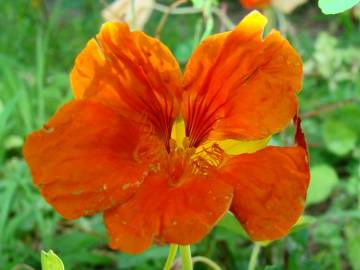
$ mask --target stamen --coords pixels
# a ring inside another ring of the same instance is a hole
[[[203,171],[204,170],[199,170],[199,167],[204,167],[202,168],[208,169],[211,167],[215,167],[213,168],[219,167],[223,160],[225,155],[224,150],[220,148],[221,147],[217,144],[212,144],[211,146],[207,147],[202,147],[202,150],[199,151],[194,154],[193,159],[196,165],[196,167],[199,171]]]
[[[148,137],[144,137],[143,142],[143,151],[139,151],[139,157],[144,160],[152,160],[149,169],[149,173],[154,172],[159,172],[164,173],[170,187],[177,187],[183,185],[188,181],[192,179],[194,175],[208,176],[210,170],[217,168],[222,162],[224,158],[224,151],[216,144],[198,149],[191,146],[191,141],[189,137],[183,137],[181,146],[179,136],[174,136],[184,134],[180,132],[178,133],[173,130],[173,137],[168,140],[168,146],[165,150],[164,144],[162,153],[159,153],[159,149],[147,149],[145,145],[154,144],[150,142],[156,138],[151,128],[147,132],[149,133]]]

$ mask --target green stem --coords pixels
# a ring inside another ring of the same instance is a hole
[[[201,256],[197,256],[192,259],[193,264],[195,264],[197,262],[201,262],[208,265],[208,266],[214,270],[221,270],[221,267],[213,261],[208,258]]]
[[[222,10],[215,6],[213,8],[212,6],[212,11],[225,25],[228,30],[230,30],[234,28],[236,26],[227,15],[227,14],[222,11]]]
[[[182,261],[183,270],[193,270],[190,245],[185,245],[187,246],[181,246],[179,247]]]
[[[175,259],[178,247],[179,246],[175,244],[171,244],[170,247],[168,257],[164,267],[163,270],[170,270],[174,260]]]
[[[257,265],[258,257],[260,252],[261,246],[259,244],[255,243],[254,244],[254,245],[251,255],[248,267],[248,270],[255,270]]]

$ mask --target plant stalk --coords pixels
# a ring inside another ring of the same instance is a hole
[[[213,261],[208,258],[201,256],[195,256],[197,257],[193,257],[192,261],[194,265],[197,262],[201,262],[209,266],[211,269],[216,270],[221,270],[221,267]]]
[[[167,260],[163,269],[164,270],[170,270],[172,265],[173,265],[174,259],[175,259],[178,247],[179,246],[175,244],[171,244],[170,246],[169,253],[167,259]]]
[[[258,259],[258,257],[260,253],[261,246],[259,244],[255,243],[254,242],[254,246],[251,255],[248,267],[248,270],[255,270],[257,265]]]
[[[182,261],[183,270],[193,270],[193,267],[191,253],[190,245],[185,245],[187,246],[181,246],[179,247]]]

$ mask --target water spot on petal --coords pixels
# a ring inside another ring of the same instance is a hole
[[[129,188],[131,186],[129,185],[131,184],[127,183],[122,185],[122,189],[125,190]]]
[[[298,61],[290,59],[287,59],[286,62],[288,65],[299,66],[302,64]]]
[[[75,195],[79,195],[83,193],[83,190],[81,189],[77,189],[73,191],[72,194]]]
[[[54,132],[55,128],[56,127],[52,127],[50,126],[45,124],[43,127],[43,131],[47,133],[51,133]]]

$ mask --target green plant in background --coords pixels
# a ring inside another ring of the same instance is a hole
[[[205,28],[202,34],[200,39],[197,43],[202,40],[204,39],[212,33],[214,26],[215,20],[212,11],[213,6],[217,6],[218,2],[217,0],[192,0],[192,1],[194,8],[197,8],[202,10],[203,11],[203,15],[205,18]]]
[[[343,12],[353,7],[360,2],[359,0],[340,0],[342,1],[336,0],[319,0],[318,4],[324,14],[335,14]]]
[[[350,84],[355,95],[360,96],[356,89],[359,82],[358,76],[360,72],[360,56],[358,47],[349,46],[345,48],[339,46],[340,41],[336,37],[332,36],[325,32],[320,32],[315,41],[314,47],[315,51],[313,53],[312,59],[308,60],[305,65],[305,71],[309,74],[318,73],[319,76],[326,80],[330,91],[340,91],[339,88],[346,84]]]

